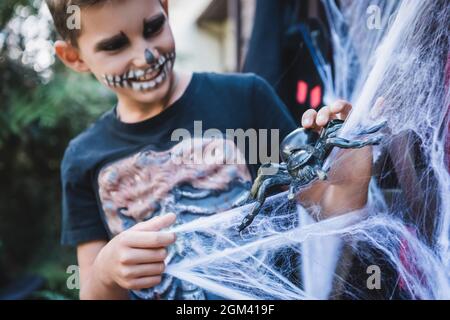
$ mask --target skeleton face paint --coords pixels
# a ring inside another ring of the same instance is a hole
[[[110,87],[116,88],[118,87],[131,89],[135,91],[146,91],[155,89],[166,80],[171,70],[172,70],[175,59],[175,52],[171,52],[160,56],[158,60],[154,61],[152,66],[145,70],[131,70],[121,75],[104,75],[103,79],[106,85]]]
[[[147,49],[145,49],[145,55],[144,53],[146,61],[149,65],[150,65],[154,63],[155,57],[151,50]]]

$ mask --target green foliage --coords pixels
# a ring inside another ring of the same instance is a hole
[[[62,73],[56,75],[50,83],[38,86],[29,92],[11,91],[8,104],[0,109],[4,125],[1,126],[0,162],[0,177],[1,181],[0,194],[0,236],[2,264],[9,276],[15,277],[26,270],[30,262],[37,259],[47,264],[48,250],[55,250],[59,243],[60,209],[60,182],[59,167],[65,149],[70,139],[86,127],[97,117],[113,104],[96,82],[87,76]],[[64,271],[68,264],[76,264],[75,258],[60,266]],[[36,258],[35,254],[41,247],[45,248],[42,256]]]
[[[10,47],[0,48],[0,235],[0,288],[10,281],[20,278],[24,274],[39,274],[47,279],[46,287],[32,297],[39,299],[75,299],[79,293],[66,289],[66,267],[77,263],[73,249],[61,248],[59,244],[60,230],[61,198],[59,166],[65,149],[69,141],[89,125],[101,114],[111,107],[114,102],[113,97],[91,75],[81,75],[68,71],[59,63],[52,65],[46,74],[37,72],[28,64],[24,64],[20,56],[14,58],[9,53]],[[14,14],[14,4],[34,5],[29,12],[33,12],[39,1],[8,1],[0,1],[0,27],[4,27]],[[19,44],[23,35],[18,33],[8,33],[7,37],[13,37]]]
[[[36,266],[32,266],[34,272],[44,277],[47,281],[45,288],[34,293],[31,298],[35,299],[58,300],[73,300],[78,299],[79,291],[74,289],[68,289],[67,282],[69,274],[66,272],[67,268],[68,262],[75,261],[75,257],[72,251],[71,253],[65,251],[56,249],[51,255],[47,253],[47,257],[44,262],[40,262],[38,258]]]
[[[104,90],[97,81],[86,75],[80,75],[69,72],[61,72],[56,74],[49,84],[41,85],[30,91],[26,94],[19,92],[12,92],[10,99],[10,103],[2,117],[6,125],[1,128],[0,138],[10,135],[18,135],[26,128],[34,126],[44,129],[52,129],[56,128],[63,123],[73,132],[78,132],[86,127],[88,123],[105,111],[105,105],[111,106],[111,96],[107,95]]]
[[[26,5],[32,9],[36,7],[32,5],[35,3],[33,2],[38,2],[40,1],[24,0],[2,0],[0,3],[0,29],[3,29],[10,19],[17,5]]]

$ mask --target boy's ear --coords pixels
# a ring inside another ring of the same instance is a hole
[[[54,46],[56,54],[61,61],[68,67],[75,71],[80,73],[89,72],[90,70],[81,58],[79,52],[79,50],[72,45],[66,41],[59,41],[61,40],[55,42]]]

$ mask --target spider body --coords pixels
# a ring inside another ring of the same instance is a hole
[[[282,162],[278,164],[271,163],[262,165],[259,171],[251,190],[247,202],[256,200],[256,204],[251,211],[243,220],[238,229],[241,232],[250,225],[258,214],[265,201],[266,194],[270,188],[277,186],[289,186],[288,200],[294,200],[296,192],[318,179],[323,180],[327,180],[327,172],[323,170],[324,163],[332,151],[334,147],[346,149],[359,149],[371,145],[377,145],[382,141],[382,136],[378,136],[361,140],[357,140],[351,141],[337,136],[339,130],[343,127],[344,121],[335,119],[331,121],[322,131],[320,135],[312,130],[301,128],[295,130],[291,133],[282,141],[280,153]],[[357,136],[367,135],[376,133],[386,126],[386,121],[369,128],[358,132]],[[277,172],[274,174],[268,174],[268,172]]]

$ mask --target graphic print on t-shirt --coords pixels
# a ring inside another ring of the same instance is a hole
[[[200,216],[210,215],[230,209],[247,197],[252,180],[243,156],[232,140],[220,139],[186,139],[166,151],[145,150],[113,163],[102,169],[98,175],[99,194],[106,222],[113,237],[114,236],[138,223],[166,213],[173,212],[177,214],[177,224],[185,223]],[[177,280],[165,275],[161,284],[152,290],[134,292],[141,298],[190,299],[204,299],[203,291],[191,284]],[[173,252],[180,246],[173,246],[169,252],[173,261],[183,256],[183,252]]]

